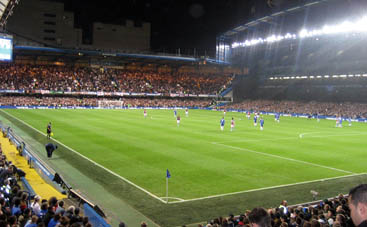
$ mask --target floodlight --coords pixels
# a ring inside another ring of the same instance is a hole
[[[276,39],[275,35],[273,35],[266,38],[267,43],[268,42],[272,42],[276,41]]]
[[[340,76],[338,75],[333,75],[332,78],[338,78]]]
[[[342,78],[346,78],[348,76],[346,75],[341,75],[338,77]]]
[[[329,75],[325,75],[324,78],[329,78],[330,76]]]
[[[287,39],[293,38],[291,37],[293,36],[289,33],[287,33],[284,38]]]
[[[348,75],[348,77],[355,77],[353,76],[355,75],[352,74]]]
[[[322,78],[322,76],[318,75],[320,76],[315,77],[318,78]]]
[[[355,77],[361,77],[361,74],[355,74]]]
[[[361,76],[366,77],[367,77],[367,74],[364,74]]]
[[[236,42],[232,44],[232,48],[236,48],[236,47],[240,46],[240,44]]]
[[[299,37],[302,38],[304,38],[308,36],[308,31],[306,29],[302,29],[299,33]]]
[[[311,79],[316,78],[313,76],[308,77]]]

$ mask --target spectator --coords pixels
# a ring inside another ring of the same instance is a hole
[[[49,222],[47,226],[48,227],[54,227],[58,225],[59,223],[60,225],[59,219],[60,221],[60,214],[55,214],[54,216]]]
[[[41,208],[39,203],[40,201],[40,197],[41,196],[37,195],[34,197],[34,201],[31,205],[32,210],[33,212],[36,216],[40,216]]]
[[[349,193],[349,202],[350,214],[352,219],[355,226],[362,227],[366,227],[367,225],[367,184],[361,184],[356,187],[352,188]]]
[[[58,205],[55,213],[58,214],[60,213],[62,216],[64,214],[65,210],[63,206],[64,206],[64,201],[60,200],[58,203]]]
[[[35,215],[34,214],[30,220],[29,219],[25,226],[26,227],[37,227],[37,225],[38,217]]]
[[[254,208],[249,215],[249,221],[252,227],[271,227],[271,220],[270,216],[264,208]]]

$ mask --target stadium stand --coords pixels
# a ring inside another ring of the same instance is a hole
[[[275,100],[247,100],[242,102],[226,106],[225,108],[240,109],[249,111],[260,112],[274,112],[288,114],[300,114],[321,115],[334,117],[339,116],[355,118],[367,118],[367,104],[363,103],[352,103],[346,102],[342,103],[328,102],[318,102],[314,101],[308,102],[297,101]]]
[[[17,90],[21,89],[30,92],[34,90],[73,91],[95,91],[112,92],[116,91],[123,92],[167,93],[188,94],[216,94],[226,84],[233,78],[229,75],[224,75],[220,74],[214,75],[210,75],[187,73],[167,73],[135,70],[137,71],[110,69],[79,68],[69,67],[39,66],[23,65],[12,64],[12,65],[0,65],[1,83],[0,89]]]

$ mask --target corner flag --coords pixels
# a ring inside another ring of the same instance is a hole
[[[167,168],[166,174],[166,178],[170,178],[171,176],[169,170]]]
[[[168,169],[166,171],[166,203],[168,203],[168,180],[171,176],[171,175]]]

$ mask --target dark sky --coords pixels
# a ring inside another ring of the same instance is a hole
[[[83,40],[86,42],[90,41],[92,36],[92,23],[96,21],[105,23],[124,24],[125,19],[132,19],[138,24],[146,21],[151,23],[151,49],[157,51],[173,51],[181,47],[181,52],[186,52],[190,51],[192,56],[194,48],[201,54],[204,50],[211,51],[215,50],[216,35],[229,29],[241,22],[246,22],[257,15],[266,13],[269,9],[268,0],[113,0],[93,1],[71,0],[52,0],[65,3],[65,10],[75,12],[75,26],[83,29]],[[271,0],[274,1],[290,1],[288,0]]]

